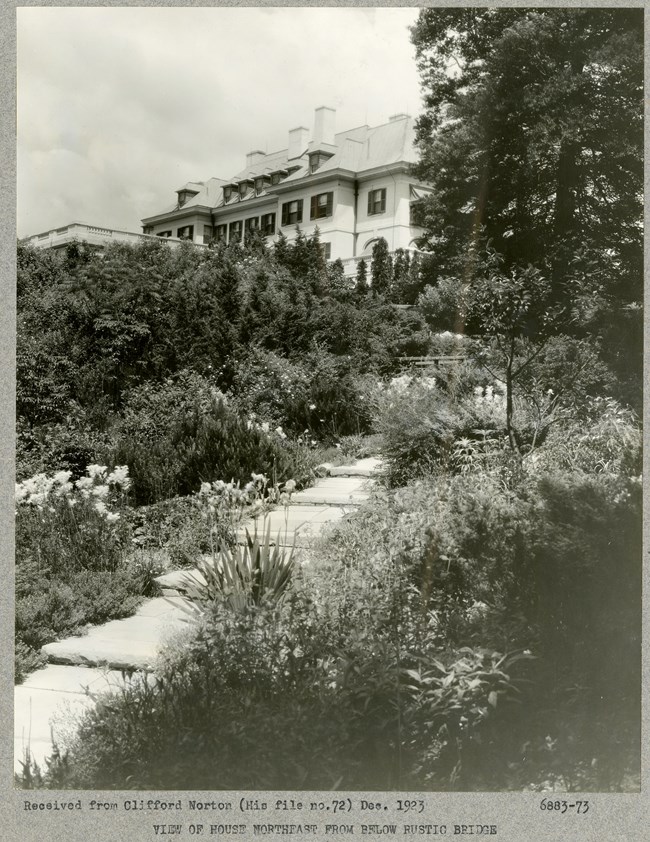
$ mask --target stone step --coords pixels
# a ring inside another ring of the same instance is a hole
[[[26,678],[24,682],[14,688],[14,757],[15,771],[21,773],[26,750],[43,771],[46,767],[45,759],[53,754],[52,738],[58,743],[65,742],[75,728],[76,719],[94,704],[93,696],[100,693],[117,691],[132,679],[128,674],[107,669],[76,666],[64,666],[51,664],[36,671]]]
[[[184,631],[190,618],[184,601],[178,598],[159,597],[144,604],[135,615],[121,620],[116,620],[90,628],[85,635],[71,637],[44,645],[41,649],[51,663],[107,667],[120,670],[153,670],[160,647],[174,634]]]
[[[19,772],[26,748],[44,770],[44,759],[52,754],[52,736],[57,741],[74,732],[78,715],[93,704],[93,694],[117,689],[130,679],[129,675],[152,675],[160,649],[171,637],[188,629],[193,615],[187,601],[181,595],[184,577],[190,574],[200,578],[198,571],[174,571],[156,578],[165,595],[144,602],[134,616],[93,627],[85,634],[47,644],[41,649],[52,663],[29,676],[23,684],[15,688],[15,764]],[[300,560],[306,563],[310,560],[309,547],[326,524],[340,521],[368,498],[371,483],[367,480],[381,473],[381,460],[373,457],[345,466],[322,465],[328,476],[319,480],[315,487],[294,494],[289,506],[273,510],[247,525],[251,532],[257,526],[259,536],[270,527],[272,542],[280,546],[300,548]],[[241,528],[237,537],[240,542],[246,541],[246,529]]]
[[[324,524],[340,520],[347,513],[345,504],[333,505],[326,503],[317,503],[309,505],[293,504],[289,506],[275,509],[257,518],[255,522],[244,525],[238,531],[238,537],[245,539],[246,529],[252,534],[256,525],[259,537],[270,527],[271,541],[290,546],[293,542],[293,537],[299,535],[303,539],[317,534]],[[352,511],[354,507],[350,505],[348,511]]]
[[[382,474],[383,464],[381,459],[377,457],[368,457],[363,459],[357,460],[354,464],[346,465],[335,465],[331,463],[323,463],[316,468],[320,470],[328,476],[333,477],[362,477],[371,478]]]
[[[315,486],[293,494],[291,498],[291,505],[321,504],[328,505],[350,505],[357,506],[368,500],[370,484],[366,478],[360,477],[329,477],[319,480]]]

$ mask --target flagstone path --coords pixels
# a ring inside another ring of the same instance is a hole
[[[174,635],[187,630],[189,618],[181,596],[183,580],[188,571],[173,571],[157,578],[164,596],[144,601],[134,616],[93,627],[84,635],[71,637],[45,645],[42,649],[50,663],[30,675],[14,692],[15,735],[14,740],[15,768],[19,772],[28,747],[32,758],[43,768],[44,758],[52,754],[52,740],[66,737],[74,726],[75,715],[93,705],[93,695],[123,686],[134,672],[153,671],[160,648]],[[280,543],[297,546],[303,553],[325,524],[334,522],[350,514],[368,498],[372,477],[381,470],[381,461],[374,457],[356,461],[353,465],[341,466],[324,465],[321,472],[328,475],[317,480],[314,486],[293,494],[289,506],[276,509],[267,514],[264,526],[270,525],[272,538]]]

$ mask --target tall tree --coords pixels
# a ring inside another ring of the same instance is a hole
[[[425,111],[417,124],[417,142],[421,157],[417,173],[436,189],[421,205],[421,220],[426,230],[424,247],[432,252],[432,265],[438,277],[455,276],[468,283],[480,273],[480,258],[489,246],[504,256],[504,271],[533,264],[550,279],[553,298],[570,304],[575,332],[592,331],[608,334],[613,365],[629,366],[630,346],[621,344],[619,336],[629,337],[634,311],[642,299],[643,10],[639,9],[426,9],[411,31],[424,90]]]
[[[387,242],[382,236],[377,241],[373,248],[372,255],[371,270],[372,288],[373,296],[382,296],[387,295],[390,291],[393,273],[393,265]]]
[[[554,280],[560,284],[575,268],[566,258],[586,249],[600,253],[612,248],[620,257],[625,276],[618,283],[628,299],[638,295],[641,225],[643,34],[641,9],[586,9],[431,9],[423,11],[412,32],[425,91],[426,112],[418,121],[417,138],[421,154],[420,175],[437,187],[431,198],[423,204],[425,225],[443,261],[449,262],[463,254],[468,241],[486,240],[510,262],[551,263]]]
[[[355,285],[355,292],[358,298],[364,298],[368,293],[367,270],[367,262],[362,258],[357,265]]]

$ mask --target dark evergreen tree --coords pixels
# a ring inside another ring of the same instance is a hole
[[[389,295],[391,288],[393,273],[393,267],[391,255],[390,255],[387,241],[383,237],[378,239],[373,248],[372,254],[371,271],[371,286],[374,297]]]
[[[410,264],[410,253],[401,247],[395,251],[393,261],[392,296],[392,300],[396,303],[412,303],[404,301],[404,289],[408,276]]]
[[[417,210],[426,231],[422,246],[430,251],[434,277],[478,278],[488,245],[503,256],[505,273],[533,264],[550,280],[553,299],[566,305],[565,329],[581,335],[600,334],[612,364],[624,380],[632,362],[633,379],[638,377],[641,357],[639,306],[642,298],[643,15],[642,9],[587,8],[424,9],[411,32],[423,85],[425,112],[416,125],[421,159],[416,173],[435,188]]]
[[[356,296],[361,299],[366,297],[369,291],[367,277],[367,264],[364,258],[359,260],[357,266],[355,288]]]
[[[281,231],[280,231],[273,246],[273,253],[276,260],[279,265],[285,267],[289,267],[289,246],[287,236]]]

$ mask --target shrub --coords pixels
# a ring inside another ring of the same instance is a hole
[[[147,386],[133,392],[116,433],[116,442],[112,454],[113,459],[128,464],[133,481],[132,495],[136,504],[149,504],[168,497],[191,494],[200,484],[217,476],[246,482],[252,471],[259,470],[281,482],[295,476],[292,451],[283,447],[279,438],[268,435],[264,430],[239,415],[204,379],[194,375],[187,375],[156,387]]]
[[[168,562],[172,567],[183,567],[194,565],[198,557],[209,550],[209,537],[199,516],[194,495],[163,500],[152,505],[129,509],[127,514],[133,537],[132,542],[136,549],[135,554],[143,558],[156,557]]]
[[[441,278],[435,286],[427,285],[418,297],[417,306],[429,326],[435,330],[464,332],[466,317],[466,306],[464,295],[463,285],[453,278]]]
[[[449,784],[466,740],[476,738],[513,687],[498,654],[465,651],[453,654],[437,667],[417,656],[403,655],[374,636],[370,627],[359,629],[338,647],[308,595],[297,591],[280,606],[259,606],[236,612],[218,611],[208,616],[182,650],[171,651],[154,682],[134,682],[112,697],[98,700],[97,707],[85,716],[76,739],[71,743],[67,764],[49,776],[48,785],[59,788],[236,789],[345,789],[438,788]],[[442,750],[450,725],[461,720],[447,758]],[[434,679],[443,692],[436,699]],[[462,733],[463,716],[468,724]]]
[[[410,479],[457,469],[458,464],[456,443],[461,440],[474,441],[477,447],[483,447],[487,438],[498,439],[503,437],[505,415],[499,393],[490,389],[485,393],[481,387],[476,387],[477,394],[466,400],[460,400],[439,387],[435,376],[414,377],[403,375],[391,383],[380,398],[376,428],[383,437],[383,452],[387,462],[387,480],[392,485],[405,485]]]
[[[305,428],[307,420],[304,415],[304,408],[309,404],[310,376],[304,365],[290,361],[272,352],[253,347],[244,358],[237,363],[233,386],[234,397],[236,404],[244,414],[262,423],[266,422],[271,429],[280,426],[289,433],[301,433]]]
[[[235,382],[235,399],[237,407],[257,421],[266,422],[270,428],[279,425],[291,435],[298,436],[305,434],[312,438],[330,440],[334,437],[363,433],[369,431],[370,415],[363,399],[363,380],[347,357],[336,357],[320,349],[302,356],[300,363],[287,360],[273,353],[256,349],[240,364]]]
[[[24,562],[17,568],[15,617],[16,639],[15,662],[15,679],[18,684],[33,670],[45,664],[45,658],[38,652],[44,644],[76,632],[88,624],[98,624],[108,620],[129,616],[135,611],[146,591],[146,586],[137,568],[124,567],[114,571],[98,570],[80,570],[68,573],[64,582],[49,575],[33,563]]]

